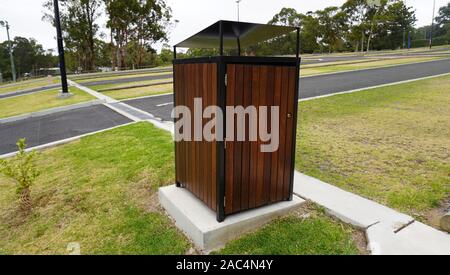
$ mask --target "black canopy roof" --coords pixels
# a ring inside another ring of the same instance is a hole
[[[257,44],[257,43],[281,36],[297,30],[295,27],[291,27],[271,25],[250,23],[230,21],[219,21],[176,45],[174,47],[191,48],[220,48],[220,27],[222,24],[223,38],[223,49],[238,49]]]

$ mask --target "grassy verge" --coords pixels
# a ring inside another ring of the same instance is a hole
[[[350,226],[337,222],[326,216],[319,210],[312,207],[308,207],[307,214],[299,214],[302,212],[297,212],[287,217],[276,220],[258,231],[248,234],[237,240],[231,242],[223,249],[214,254],[237,255],[355,255],[365,253],[365,244],[364,237]]]
[[[381,60],[376,60],[368,62],[359,63],[351,64],[338,64],[334,63],[330,66],[323,66],[322,63],[320,67],[317,65],[314,66],[310,65],[301,68],[301,76],[320,75],[320,74],[340,72],[341,71],[346,71],[359,70],[380,67],[394,65],[398,65],[414,63],[442,59],[438,57],[415,57],[413,58],[400,58]],[[347,60],[343,62],[348,62]]]
[[[14,97],[2,99],[0,99],[0,118],[4,118],[43,110],[51,108],[64,106],[79,103],[84,102],[95,99],[94,97],[74,87],[70,87],[70,92],[74,95],[67,98],[58,98],[58,90],[53,90]]]
[[[38,155],[37,164],[42,173],[32,190],[34,207],[32,215],[26,219],[17,217],[14,184],[8,180],[0,177],[0,254],[67,254],[66,247],[70,242],[78,242],[81,246],[81,254],[183,254],[189,247],[189,243],[174,227],[168,218],[159,211],[155,191],[157,187],[174,182],[174,166],[173,143],[170,135],[145,123],[139,123],[84,138],[77,142],[49,150]]]
[[[31,216],[25,218],[18,214],[18,206],[13,182],[0,176],[0,254],[68,254],[67,247],[69,243],[79,243],[83,254],[185,254],[191,246],[187,239],[180,233],[158,207],[156,188],[174,182],[174,165],[173,142],[170,134],[156,128],[147,123],[137,123],[85,138],[73,143],[38,153],[37,164],[42,173],[32,189],[33,209]],[[259,230],[231,243],[218,254],[358,254],[359,247],[355,238],[355,230],[346,225],[334,221],[328,218],[318,209],[308,205],[305,209],[300,209],[288,217],[278,220]]]
[[[76,80],[76,78],[72,79],[75,80],[81,84],[86,83],[93,82],[110,80],[121,79],[126,79],[138,77],[155,76],[171,74],[167,72],[162,72],[160,73],[152,73],[127,75],[119,75],[103,77]]]
[[[173,84],[165,84],[163,85],[159,85],[139,88],[125,89],[121,90],[107,91],[102,93],[106,95],[119,100],[132,98],[144,96],[156,95],[160,94],[171,93],[173,92]]]
[[[450,196],[450,77],[442,77],[429,80],[415,82],[305,102],[300,104],[297,144],[297,161],[296,166],[298,170],[347,190],[369,198],[412,215],[427,222],[427,212],[439,206],[441,202]]]
[[[60,83],[60,78],[50,77],[48,78],[44,78],[36,80],[30,80],[19,82],[14,84],[10,84],[2,86],[0,86],[0,94],[1,94],[18,91],[25,90],[42,87]]]
[[[172,81],[174,79],[157,79],[159,80],[140,81],[136,82],[132,82],[117,84],[109,84],[93,86],[90,86],[90,88],[97,91],[105,89],[116,88],[127,88],[131,86],[138,85],[147,85],[164,82],[168,81]]]

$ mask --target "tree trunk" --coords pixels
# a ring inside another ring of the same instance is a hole
[[[21,191],[20,196],[20,210],[24,212],[28,212],[30,211],[32,207],[32,203],[31,199],[30,190],[29,188],[25,188]]]

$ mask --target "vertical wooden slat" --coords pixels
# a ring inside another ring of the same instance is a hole
[[[261,150],[261,145],[263,144],[259,138],[258,143],[257,152],[258,156],[257,167],[257,177],[256,200],[256,206],[260,206],[264,204],[264,188],[265,184],[264,179],[265,172],[264,170],[265,158],[265,154]],[[260,79],[259,96],[258,109],[262,106],[266,106],[267,80],[267,74],[268,70],[267,66],[260,66]]]
[[[204,155],[203,162],[205,167],[204,170],[205,183],[204,202],[211,208],[211,169],[210,165],[211,153],[211,148],[209,142],[203,141]],[[206,109],[210,104],[210,97],[211,99],[210,90],[210,83],[211,79],[209,71],[210,67],[209,64],[203,64],[203,75],[204,79],[203,86],[203,108]],[[203,129],[208,120],[203,119]]]
[[[212,189],[211,196],[212,200],[211,203],[213,207],[213,210],[217,210],[217,181],[218,183],[217,174],[217,142],[211,142],[211,161],[212,183]],[[218,87],[217,78],[218,69],[217,64],[211,64],[211,86],[212,104],[216,106],[218,105],[217,92],[217,85]],[[218,129],[215,129],[216,134]],[[215,139],[217,141],[217,135]]]
[[[296,127],[294,119],[294,104],[297,104],[294,101],[295,97],[293,93],[298,91],[295,91],[296,76],[296,72],[295,68],[289,68],[289,72],[288,74],[289,82],[288,80],[289,85],[288,92],[287,112],[286,117],[289,112],[291,114],[290,118],[286,118],[286,129],[287,127],[285,140],[286,148],[285,155],[288,156],[285,165],[283,195],[284,200],[289,198],[289,190],[291,179],[291,169],[292,161],[291,155],[293,147],[294,140],[293,139],[293,135],[294,127]]]
[[[242,168],[241,201],[241,209],[249,209],[249,200],[250,178],[250,163],[251,159],[250,152],[251,143],[249,140],[250,121],[250,117],[247,117],[245,122],[247,129],[246,131],[245,142],[243,142],[242,155]],[[252,104],[252,70],[251,66],[247,65],[244,68],[244,76],[243,103],[243,107],[246,108]]]
[[[237,135],[238,131],[243,131],[238,127],[236,119],[235,124],[234,149],[234,170],[233,207],[233,212],[239,212],[241,209],[241,191],[243,182],[242,181],[242,142],[238,142]],[[243,65],[235,65],[236,69],[235,70],[236,75],[235,76],[236,80],[235,85],[234,106],[243,106],[243,99],[244,69]]]
[[[274,92],[275,67],[271,66],[267,66],[267,81],[266,88],[267,86],[266,95],[265,105],[268,110],[268,114],[266,122],[268,133],[272,133],[271,124],[271,117],[272,115],[271,110],[274,100]],[[264,204],[270,203],[271,179],[271,172],[272,160],[273,152],[266,152],[264,158]],[[271,143],[269,141],[267,144]]]
[[[279,153],[279,149],[272,153],[271,176],[270,202],[275,202],[277,199],[278,176]],[[280,108],[281,103],[282,75],[282,67],[276,67],[275,72],[274,95],[274,99],[273,106]],[[283,155],[280,156],[283,157]],[[281,140],[281,135],[280,138]]]
[[[250,143],[250,156],[251,160],[250,165],[250,171],[249,194],[250,192],[249,199],[249,208],[253,208],[257,206],[256,199],[258,177],[257,173],[258,161],[258,152],[259,150],[257,141]],[[252,104],[258,109],[259,96],[260,80],[260,70],[258,66],[252,66],[252,85],[251,89],[252,93]]]
[[[195,143],[196,142],[193,141],[189,142],[190,147],[189,152],[190,150],[190,159],[189,168],[191,176],[190,178],[190,182],[191,188],[193,193],[198,196],[198,191],[196,177],[196,169],[195,156],[196,158],[195,149]],[[195,88],[196,90],[194,78],[195,80],[195,64],[190,64],[188,65],[189,73],[189,95],[188,102],[189,108],[191,111],[191,114],[194,106],[193,101],[193,100],[195,96]],[[194,119],[193,115],[191,115],[191,138],[193,138],[194,134],[194,130],[192,126],[194,125]]]
[[[234,209],[233,208],[234,180],[234,142],[226,140],[226,145],[225,155],[226,169],[226,184],[225,189],[226,199],[225,201],[226,205],[225,209],[225,213],[230,214],[228,213],[233,213]],[[235,102],[235,65],[228,65],[227,71],[228,79],[226,105],[229,106],[234,106]],[[229,123],[227,120],[226,125]]]
[[[281,95],[280,118],[280,139],[284,140],[283,139],[286,135],[286,117],[288,97],[289,90],[288,79],[288,70],[285,66],[282,69],[282,90]],[[278,161],[278,167],[277,178],[278,176],[277,185],[277,201],[282,200],[283,196],[284,186],[284,179],[285,179],[284,175],[285,167],[286,155],[284,155],[285,151],[285,143],[280,141],[279,151],[282,156]]]

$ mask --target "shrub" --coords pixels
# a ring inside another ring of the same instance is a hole
[[[25,151],[26,145],[25,139],[20,139],[17,143],[19,150],[18,154],[11,160],[7,161],[0,159],[0,172],[6,176],[12,179],[17,183],[16,192],[19,198],[20,208],[23,211],[28,212],[32,209],[31,191],[30,189],[36,179],[39,175],[39,173],[35,166],[34,160],[36,153],[34,152],[28,153]]]

